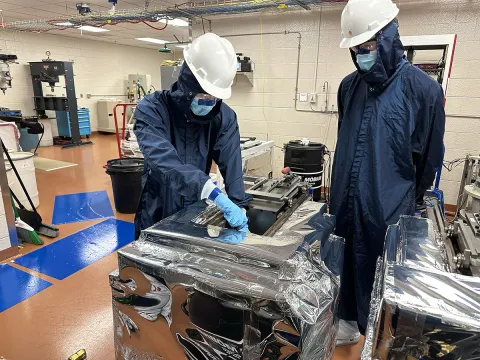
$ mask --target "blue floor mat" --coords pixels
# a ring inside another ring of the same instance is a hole
[[[23,256],[15,260],[17,264],[61,280],[88,266],[129,243],[134,240],[134,227],[133,223],[123,221],[115,219],[108,219],[100,223],[68,236],[58,241]]]
[[[36,294],[50,286],[51,283],[36,277],[25,272],[17,269],[7,264],[0,264],[0,313],[28,298]]]
[[[52,222],[55,225],[77,222],[96,219],[113,217],[114,215],[107,193],[104,191],[88,192],[62,195],[57,195],[55,198],[54,208]]]

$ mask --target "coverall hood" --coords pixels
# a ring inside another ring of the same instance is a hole
[[[171,93],[172,106],[176,108],[176,110],[183,113],[188,120],[198,123],[208,123],[219,114],[222,102],[219,98],[214,108],[206,116],[197,116],[192,113],[190,109],[190,106],[195,96],[199,93],[206,93],[202,88],[186,63],[184,62],[180,71],[178,79],[171,87],[170,93]]]
[[[376,37],[377,45],[377,58],[376,62],[369,71],[366,72],[361,70],[358,65],[356,59],[356,54],[351,50],[350,50],[352,58],[357,69],[365,82],[371,85],[383,85],[392,77],[403,62],[407,62],[404,59],[404,49],[398,30],[398,25],[393,21],[377,33]]]

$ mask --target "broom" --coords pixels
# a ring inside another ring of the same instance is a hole
[[[54,227],[50,225],[43,224],[41,216],[39,215],[37,211],[32,212],[32,211],[27,210],[17,197],[14,192],[10,189],[12,195],[15,201],[18,206],[17,211],[21,219],[36,230],[36,232],[40,234],[52,238],[56,238],[59,234],[59,229]]]
[[[40,215],[37,211],[14,164],[5,146],[2,141],[2,147],[4,152],[28,200],[33,211],[28,211],[18,199],[15,195],[10,189],[11,193],[17,202],[20,208],[17,212],[21,214],[21,218],[30,226],[34,228],[34,230],[43,235],[52,238],[56,238],[59,234],[59,229],[50,225],[42,223],[42,219]]]
[[[43,241],[37,234],[33,228],[23,221],[20,218],[13,200],[12,194],[10,191],[10,196],[15,217],[15,224],[17,232],[18,237],[22,242],[26,242],[37,245],[42,245]]]

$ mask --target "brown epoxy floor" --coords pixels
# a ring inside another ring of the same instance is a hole
[[[58,280],[39,274],[8,261],[14,266],[51,282],[52,286],[0,314],[0,355],[9,360],[64,360],[81,348],[86,348],[89,360],[114,360],[112,315],[111,308],[111,294],[107,275],[117,267],[117,253],[113,253],[63,280]],[[51,222],[54,200],[56,195],[91,191],[106,190],[113,206],[113,197],[110,180],[103,167],[107,160],[118,157],[115,135],[94,135],[90,138],[95,144],[76,148],[63,150],[59,147],[39,148],[38,153],[42,157],[75,163],[79,166],[48,172],[36,171],[37,180],[40,196],[40,206],[38,210],[47,224]],[[94,220],[77,223],[60,225],[60,237],[56,239],[44,239],[46,244],[59,240],[67,236],[97,223],[102,220]],[[334,359],[360,359],[361,343],[354,346],[346,346],[337,348]],[[127,221],[133,221],[133,215],[115,213],[116,218]],[[25,254],[39,247],[27,244],[20,252]]]

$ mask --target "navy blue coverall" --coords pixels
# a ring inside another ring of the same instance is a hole
[[[173,84],[169,91],[157,91],[141,100],[136,109],[134,117],[136,121],[134,131],[145,160],[145,165],[142,181],[143,188],[135,220],[135,238],[138,238],[140,231],[177,212],[187,206],[199,200],[204,185],[209,179],[209,174],[213,160],[219,167],[225,183],[226,191],[230,199],[240,207],[245,207],[247,203],[245,196],[242,167],[239,130],[235,112],[220,99],[208,115],[200,117],[194,115],[190,109],[191,102],[197,93],[205,93],[186,64],[184,63],[177,82]]]
[[[437,169],[441,166],[443,154],[443,139],[445,123],[444,96],[441,86],[421,70],[409,64],[404,56],[404,48],[400,40],[397,24],[393,21],[377,34],[377,61],[368,72],[361,71],[355,60],[355,54],[351,51],[357,70],[342,81],[338,93],[338,109],[339,113],[338,134],[333,167],[330,212],[336,216],[336,234],[346,239],[346,245],[339,314],[341,319],[358,322],[361,332],[366,328],[369,311],[369,306],[377,258],[382,254],[387,226],[396,223],[402,214],[413,215],[415,211],[416,199],[421,199],[425,191],[432,185]]]

